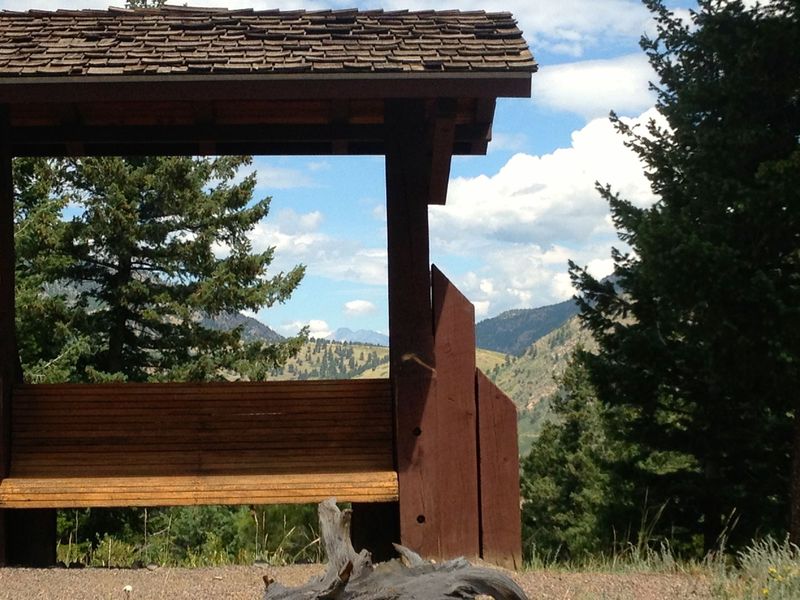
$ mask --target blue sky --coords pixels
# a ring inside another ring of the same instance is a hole
[[[611,273],[610,247],[618,245],[606,206],[594,190],[594,180],[609,184],[642,207],[654,200],[637,160],[623,145],[606,118],[610,110],[640,123],[651,116],[654,99],[647,86],[653,75],[638,45],[639,36],[654,27],[639,0],[454,0],[442,3],[414,0],[385,0],[381,3],[332,0],[192,0],[189,5],[291,9],[296,8],[475,9],[512,11],[541,68],[533,77],[532,99],[499,99],[488,156],[453,158],[447,205],[430,209],[432,259],[475,305],[478,321],[512,308],[536,307],[561,301],[573,295],[566,272],[568,258],[588,267],[596,276]],[[307,268],[306,279],[286,304],[260,311],[256,316],[281,334],[290,334],[309,323],[313,335],[321,337],[340,327],[387,332],[386,247],[384,165],[381,157],[255,157],[253,167],[258,172],[258,194],[272,196],[271,213],[253,233],[254,247],[276,246],[275,271],[303,262]],[[110,0],[0,0],[0,9],[106,8]],[[669,4],[683,12],[689,3]]]

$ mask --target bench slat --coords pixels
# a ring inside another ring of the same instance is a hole
[[[393,501],[397,499],[397,474],[393,471],[379,472],[315,473],[278,475],[142,477],[51,478],[8,478],[0,482],[0,508],[43,508],[54,507],[69,508],[92,507],[155,506],[222,504],[316,503],[333,496],[340,500],[360,502]]]

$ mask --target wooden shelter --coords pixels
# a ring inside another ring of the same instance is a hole
[[[371,547],[396,540],[428,557],[479,556],[508,566],[518,565],[520,550],[516,414],[512,403],[476,369],[473,307],[429,261],[428,204],[444,204],[452,155],[486,153],[497,97],[527,97],[535,63],[511,14],[475,12],[264,11],[164,7],[157,9],[0,13],[0,477],[0,563],[46,564],[53,561],[53,509],[60,507],[292,502],[312,502],[331,496],[354,503],[354,538]],[[14,335],[14,255],[12,161],[13,156],[144,155],[268,154],[378,154],[386,157],[390,339],[390,379],[372,381],[227,384],[24,385]]]

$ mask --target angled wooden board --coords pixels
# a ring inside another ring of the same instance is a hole
[[[436,370],[435,439],[434,459],[436,463],[437,507],[438,525],[441,533],[440,554],[442,558],[451,558],[462,555],[472,557],[479,556],[479,515],[477,448],[477,422],[474,377],[475,369],[475,342],[474,307],[435,265],[432,270],[434,325],[434,347]]]
[[[517,413],[513,402],[480,371],[476,369],[476,384],[478,400],[480,490],[481,506],[481,555],[484,560],[511,569],[521,568],[521,528],[518,445],[517,440]]]

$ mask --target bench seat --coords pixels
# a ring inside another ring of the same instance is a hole
[[[333,496],[342,501],[365,502],[393,501],[398,499],[397,473],[394,466],[391,386],[387,380],[200,384],[19,385],[13,390],[11,461],[9,475],[0,482],[0,508],[48,508],[232,504],[311,503]]]

